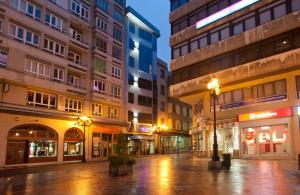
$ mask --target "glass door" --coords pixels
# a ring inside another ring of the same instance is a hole
[[[269,129],[262,129],[264,127],[261,127],[261,130],[258,134],[259,150],[259,154],[264,155],[272,153],[272,149],[271,145],[272,147],[271,133]]]

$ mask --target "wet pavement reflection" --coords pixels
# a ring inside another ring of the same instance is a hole
[[[189,154],[172,155],[164,155],[141,158],[137,159],[137,163],[134,168],[133,175],[114,178],[108,176],[108,162],[100,162],[42,167],[3,171],[0,172],[0,194],[57,194],[68,195],[66,194],[79,195],[104,194],[129,195],[130,194],[147,195],[169,195],[178,194],[182,195],[191,194],[195,195],[202,194],[262,194],[300,194],[300,171],[297,170],[297,162],[282,160],[277,161],[261,160],[257,161],[249,160],[233,160],[231,169],[228,171],[207,171],[207,160],[204,159],[194,158]]]

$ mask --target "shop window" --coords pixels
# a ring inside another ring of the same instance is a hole
[[[64,160],[75,160],[71,157],[81,157],[79,159],[82,157],[83,153],[83,145],[84,135],[82,131],[80,129],[76,128],[71,128],[65,132],[64,139]],[[76,159],[78,158],[74,158]],[[71,158],[68,158],[69,157]]]
[[[57,161],[57,144],[58,136],[56,132],[50,128],[45,126],[39,125],[25,124],[27,125],[22,125],[14,128],[10,130],[8,134],[8,138],[6,158],[6,164],[16,164],[29,163],[48,162]]]

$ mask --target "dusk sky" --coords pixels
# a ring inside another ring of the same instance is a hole
[[[162,59],[168,63],[169,65],[170,59],[170,54],[169,39],[170,33],[169,20],[168,22],[169,16],[169,0],[127,0],[127,5],[131,6],[133,8],[143,16],[156,27],[160,30],[161,34],[161,36],[158,40],[158,57]]]

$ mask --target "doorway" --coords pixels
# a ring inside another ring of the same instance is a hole
[[[27,152],[28,154],[27,147],[27,142],[25,141],[9,141],[7,147],[6,164],[21,164],[26,163],[27,159]]]

